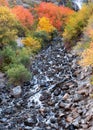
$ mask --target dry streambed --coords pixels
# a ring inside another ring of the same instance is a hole
[[[55,41],[54,45],[52,45],[45,50],[44,50],[36,56],[31,66],[31,69],[33,76],[31,81],[24,84],[22,87],[18,86],[14,88],[11,85],[11,89],[7,87],[6,88],[6,84],[3,73],[0,73],[0,130],[87,130],[93,130],[93,99],[89,96],[92,92],[92,87],[89,82],[89,78],[91,74],[92,73],[91,68],[83,68],[83,69],[77,64],[78,60],[78,58],[74,53],[68,52],[67,52],[59,38],[59,40]]]

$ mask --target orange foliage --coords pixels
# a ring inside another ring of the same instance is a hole
[[[0,0],[0,6],[8,6],[8,4],[7,0]]]
[[[30,27],[33,23],[33,17],[29,10],[24,8],[23,6],[15,6],[12,10],[12,12],[16,15],[17,19],[21,22],[22,25],[26,27]]]
[[[37,6],[39,7],[35,7],[35,9],[39,17],[39,18],[44,17],[46,17],[50,19],[52,25],[58,29],[58,30],[62,30],[61,29],[64,25],[67,20],[69,15],[70,15],[75,11],[73,11],[70,9],[66,7],[60,6],[60,7],[52,3],[49,3],[43,2],[39,5]]]

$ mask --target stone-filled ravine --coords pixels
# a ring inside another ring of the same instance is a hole
[[[31,81],[27,82],[22,86],[18,86],[14,88],[12,86],[10,87],[6,86],[6,81],[4,78],[4,74],[0,73],[0,130],[87,130],[93,130],[93,99],[88,95],[92,92],[91,86],[89,82],[89,77],[92,73],[91,68],[81,68],[78,64],[78,56],[73,53],[74,52],[68,52],[63,45],[61,39],[57,39],[55,42],[45,49],[41,51],[38,55],[36,55],[34,60],[33,60],[30,68],[32,73],[32,77]]]

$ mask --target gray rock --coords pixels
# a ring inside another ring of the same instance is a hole
[[[36,117],[32,117],[30,118],[29,118],[23,123],[27,126],[32,126],[37,123],[37,121]]]
[[[91,129],[89,130],[93,130],[93,126],[89,128]]]
[[[54,95],[57,96],[61,93],[61,89],[59,88],[54,91]]]
[[[55,122],[56,124],[56,119],[55,118],[51,118],[50,121],[50,122],[54,124]]]
[[[33,130],[43,130],[43,129],[38,127],[34,127]]]
[[[16,87],[12,89],[12,93],[14,97],[20,97],[20,96],[22,92],[21,86],[16,86]]]
[[[75,130],[75,126],[72,124],[71,123],[68,127],[68,130]]]
[[[5,83],[0,80],[0,89],[3,89],[5,87]]]
[[[79,127],[79,120],[75,120],[73,123],[73,125],[77,127],[78,129]]]
[[[82,98],[83,96],[79,94],[75,94],[73,98],[74,102],[78,102],[78,101],[82,100]]]
[[[51,96],[50,92],[44,91],[43,91],[41,96],[40,97],[40,101],[46,100],[50,98],[51,98]]]
[[[0,72],[0,79],[4,77],[6,75],[4,73]]]
[[[1,120],[0,118],[0,122],[5,123],[7,120],[7,118],[2,118]]]
[[[2,98],[0,96],[0,103],[2,103]]]
[[[66,103],[60,102],[59,105],[60,108],[65,108],[66,105],[64,104]]]

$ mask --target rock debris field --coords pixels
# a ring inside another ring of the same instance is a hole
[[[67,52],[63,45],[62,46],[62,42],[59,38],[59,40],[55,41],[53,45],[50,46],[46,49],[41,51],[35,58],[32,62],[31,67],[32,77],[31,81],[27,82],[22,86],[16,86],[14,89],[11,85],[11,88],[7,87],[5,77],[3,73],[0,73],[0,130],[93,130],[93,98],[90,97],[91,93],[93,93],[93,86],[90,85],[89,78],[92,72],[91,68],[81,68],[78,64],[78,56],[77,56],[72,52]]]

